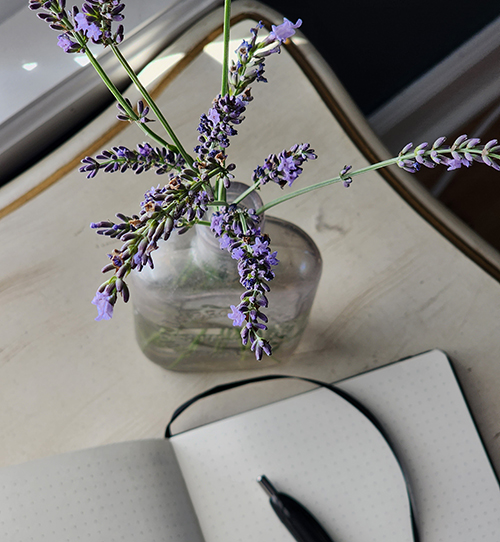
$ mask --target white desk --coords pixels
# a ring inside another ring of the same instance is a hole
[[[470,406],[495,467],[500,473],[500,336],[500,293],[498,256],[432,202],[414,182],[396,170],[388,181],[407,194],[433,224],[422,218],[378,172],[357,178],[348,191],[336,185],[273,209],[273,214],[296,222],[314,238],[324,257],[324,270],[308,328],[295,355],[281,368],[255,372],[190,374],[167,372],[143,357],[134,339],[131,305],[118,305],[111,322],[94,322],[95,307],[89,303],[102,279],[100,270],[113,243],[90,230],[88,223],[114,216],[115,211],[135,212],[145,190],[158,181],[156,176],[113,175],[87,180],[77,170],[79,158],[119,143],[133,146],[144,139],[136,127],[116,124],[114,106],[53,154],[0,191],[0,236],[3,246],[0,270],[0,430],[2,434],[0,465],[13,464],[55,453],[119,441],[160,436],[173,409],[194,394],[220,382],[266,372],[294,374],[333,381],[433,348],[440,348],[451,356]],[[310,142],[320,158],[307,165],[299,183],[303,185],[335,176],[346,163],[362,168],[369,152],[385,158],[385,152],[334,77],[303,39],[292,50],[311,78],[305,75],[288,52],[269,59],[267,66],[268,84],[253,85],[254,99],[230,149],[231,160],[238,164],[238,180],[248,180],[254,167],[271,152],[277,152],[297,142]],[[219,33],[221,12],[205,18],[165,54],[185,53],[159,91],[159,103],[187,147],[194,146],[199,115],[210,107],[212,98],[219,92],[220,65],[202,50],[202,41]],[[238,395],[237,408],[232,394],[211,403],[214,412],[232,412],[302,388],[296,383],[275,383]],[[276,15],[254,2],[235,2],[233,14],[251,13],[278,23]],[[488,268],[490,275],[435,229],[441,224]],[[268,186],[261,192],[265,202],[276,196],[280,188]],[[205,421],[207,408],[192,409],[194,422]],[[470,170],[471,181],[482,172],[480,164]],[[253,25],[253,20],[243,23],[245,31]]]

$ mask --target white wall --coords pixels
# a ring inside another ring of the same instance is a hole
[[[20,0],[0,0],[0,24],[5,20],[12,16],[17,12],[23,9],[27,9],[28,1]]]

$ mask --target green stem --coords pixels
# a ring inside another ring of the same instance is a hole
[[[226,202],[227,200],[226,193],[226,189],[222,180],[219,179],[218,190],[217,196],[220,201],[222,201]]]
[[[125,98],[107,75],[78,32],[73,31],[73,36],[81,46],[90,62],[99,76],[117,101],[124,109],[131,118],[137,119],[137,115],[127,102]],[[143,123],[136,121],[136,124],[149,136],[163,146],[168,146],[165,140]]]
[[[325,187],[338,182],[343,181],[343,177],[337,176],[337,177],[317,183],[308,187],[303,188],[287,194],[268,203],[259,208],[255,213],[260,214],[279,204],[317,189]],[[402,156],[399,156],[376,163],[354,171],[350,171],[344,176],[348,178],[356,176],[367,172],[374,171],[397,163],[400,161],[415,159],[415,153],[412,152]],[[259,187],[258,181],[237,198],[234,203],[238,203],[252,191]],[[438,154],[451,154],[453,149],[442,149],[438,150]],[[469,154],[481,154],[481,149],[468,149]],[[500,159],[500,155],[489,153],[488,156],[497,160]],[[424,156],[430,156],[434,149],[425,150]],[[459,151],[463,151],[463,149],[456,149]]]
[[[231,0],[225,0],[224,13],[224,31],[223,35],[224,39],[223,62],[222,67],[222,74],[221,95],[224,96],[228,93],[228,84],[229,62],[229,51],[230,29],[230,20],[231,4]]]
[[[337,177],[317,183],[313,185],[303,188],[287,194],[268,203],[259,208],[256,212],[256,214],[261,214],[273,207],[284,202],[312,191],[318,189],[343,181],[343,177],[337,176]],[[414,158],[414,152],[406,155],[396,157],[373,164],[355,171],[350,171],[345,177],[352,177],[383,168],[397,163],[402,160]],[[243,194],[238,197],[239,200],[257,187],[258,183],[256,183]]]
[[[246,197],[255,190],[259,188],[260,184],[260,182],[258,181],[248,188],[233,201],[232,203],[237,204],[239,203]]]
[[[193,158],[188,154],[177,137],[175,133],[145,87],[142,84],[136,74],[118,48],[115,44],[111,44],[111,49],[129,76],[131,80],[144,98],[147,103],[169,135],[178,151],[189,165],[192,166],[194,162]]]

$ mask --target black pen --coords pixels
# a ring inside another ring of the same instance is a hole
[[[277,491],[264,474],[257,479],[262,486],[270,498],[270,503],[273,509],[281,521],[293,536],[297,542],[333,542],[313,515],[303,506],[294,499],[288,495]]]

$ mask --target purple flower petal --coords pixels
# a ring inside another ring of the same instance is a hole
[[[280,25],[276,26],[272,24],[272,30],[269,36],[271,39],[276,40],[282,43],[295,34],[295,29],[301,26],[303,20],[298,19],[296,23],[294,24],[290,21],[284,17],[284,22]]]
[[[107,295],[106,293],[97,291],[95,296],[92,301],[92,304],[96,305],[98,312],[98,316],[94,319],[97,321],[104,320],[108,320],[112,318],[113,314],[113,306],[110,302],[111,296]]]
[[[236,326],[241,327],[245,321],[245,316],[236,306],[232,305],[231,304],[230,309],[233,311],[230,313],[228,313],[228,317],[233,320],[233,326]]]

